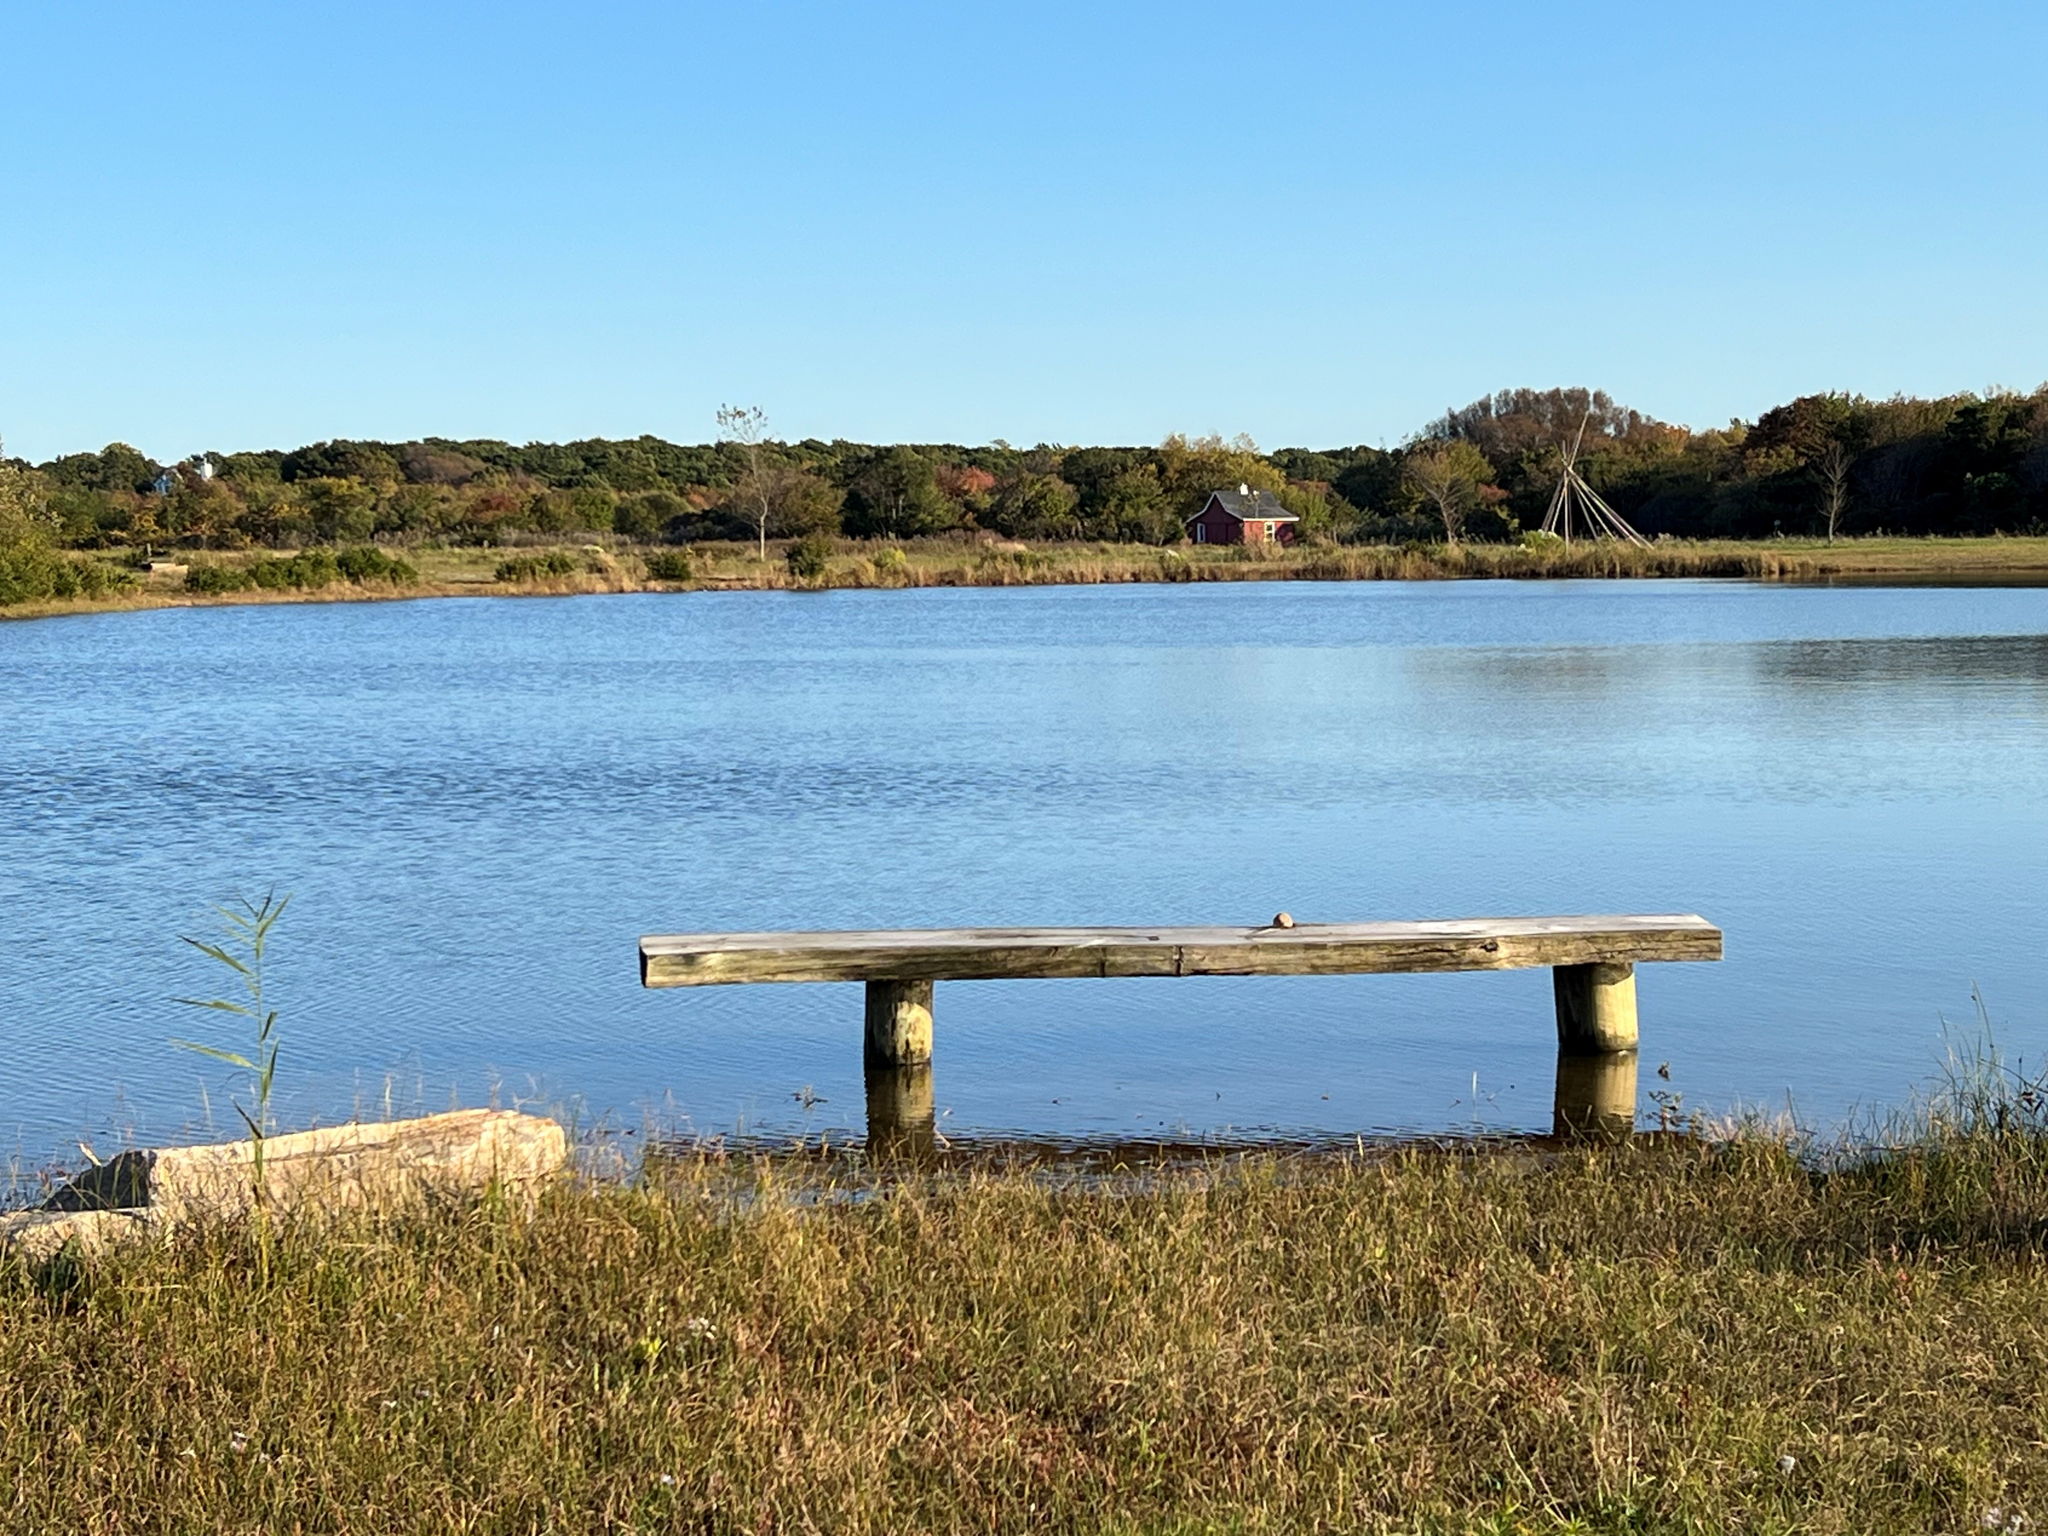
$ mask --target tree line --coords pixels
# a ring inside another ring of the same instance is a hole
[[[167,465],[121,443],[36,464],[0,459],[0,549],[37,551],[160,548],[295,548],[375,542],[493,545],[607,535],[647,544],[832,535],[896,540],[979,530],[1014,539],[1172,544],[1212,490],[1246,485],[1275,493],[1311,541],[1512,540],[1538,527],[1557,481],[1560,449],[1583,430],[1580,470],[1646,536],[1734,538],[1879,532],[1956,535],[2048,531],[2048,385],[2039,391],[1876,401],[1849,394],[1807,395],[1746,422],[1700,431],[1659,421],[1587,389],[1506,390],[1445,413],[1401,446],[1260,449],[1246,438],[1172,436],[1156,446],[889,444],[777,439],[759,409],[721,411],[719,440],[689,445],[655,437],[516,445],[495,440],[327,441],[287,450],[204,453]]]

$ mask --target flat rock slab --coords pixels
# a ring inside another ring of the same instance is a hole
[[[51,1258],[68,1246],[84,1257],[95,1257],[125,1244],[150,1237],[160,1229],[148,1210],[95,1210],[63,1212],[32,1210],[0,1216],[0,1249],[34,1261]]]
[[[1241,927],[1069,928],[972,928],[835,932],[708,933],[646,936],[640,944],[642,981],[648,987],[774,982],[911,981],[966,979],[1293,975],[1464,971],[1606,963],[1719,960],[1722,932],[1697,914],[1498,918]]]
[[[263,1145],[263,1203],[274,1213],[297,1216],[360,1209],[388,1212],[412,1208],[436,1199],[472,1196],[494,1186],[525,1198],[567,1164],[567,1135],[554,1120],[510,1111],[466,1110],[402,1121],[348,1125],[268,1137]],[[90,1170],[58,1191],[34,1215],[144,1213],[153,1226],[247,1215],[257,1203],[253,1147],[247,1141],[125,1152]],[[22,1231],[44,1229],[24,1223]]]

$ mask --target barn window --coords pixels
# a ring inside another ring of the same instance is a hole
[[[1195,535],[1195,542],[1200,543],[1206,543],[1206,527],[1204,524],[1197,522],[1194,529]]]
[[[1275,532],[1275,523],[1268,521],[1264,523],[1263,530],[1266,537],[1271,538]]]

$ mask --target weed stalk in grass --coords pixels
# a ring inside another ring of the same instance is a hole
[[[177,998],[179,1004],[225,1012],[250,1020],[256,1028],[253,1055],[193,1041],[174,1039],[173,1045],[218,1060],[251,1074],[252,1105],[233,1104],[250,1133],[253,1189],[259,1204],[264,1197],[264,1145],[270,1122],[270,1108],[278,1051],[276,1028],[279,1012],[267,1003],[264,968],[270,934],[292,898],[267,892],[260,903],[238,898],[235,907],[215,907],[227,925],[221,944],[183,936],[183,941],[236,974],[244,995],[242,1001],[231,998]]]

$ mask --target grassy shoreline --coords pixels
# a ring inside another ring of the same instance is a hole
[[[0,1501],[21,1529],[523,1531],[1610,1532],[2016,1531],[2048,1511],[2048,1134],[1983,1123],[1828,1167],[1763,1134],[1486,1154],[1414,1146],[1389,1155],[1297,1161],[1258,1155],[1105,1184],[1029,1171],[923,1172],[849,1189],[792,1160],[684,1157],[637,1180],[558,1188],[529,1221],[487,1203],[391,1224],[358,1219],[321,1237],[234,1227],[71,1267],[0,1270]]]
[[[1419,546],[1346,546],[1268,551],[1088,544],[970,544],[952,540],[914,541],[899,547],[841,543],[819,577],[796,577],[775,547],[765,563],[749,545],[703,544],[691,550],[692,577],[683,581],[650,580],[645,559],[658,551],[624,546],[572,546],[575,574],[537,580],[499,581],[493,573],[513,550],[472,548],[404,550],[421,575],[416,585],[342,584],[310,590],[253,590],[217,595],[187,592],[181,575],[159,572],[107,597],[0,606],[0,618],[29,618],[174,607],[230,604],[702,590],[810,590],[1288,580],[1310,581],[1717,577],[1792,582],[1999,582],[2048,584],[2048,537],[1868,538],[1829,545],[1819,540],[1664,542],[1647,549],[1602,545],[1533,549],[1513,545]],[[193,564],[247,565],[262,553],[192,553]]]

